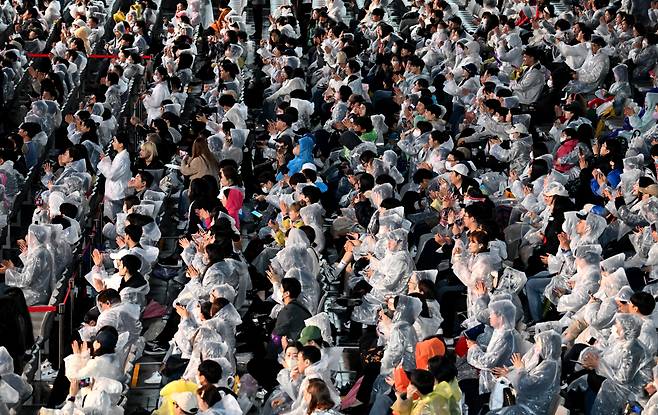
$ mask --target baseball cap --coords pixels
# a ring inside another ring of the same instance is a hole
[[[196,414],[198,411],[198,407],[197,400],[193,393],[189,392],[184,392],[180,393],[172,394],[172,402],[185,412],[189,414]]]
[[[565,187],[560,183],[555,182],[547,191],[543,193],[547,196],[568,196],[568,193]]]
[[[469,171],[467,166],[463,164],[459,163],[452,166],[453,167],[448,167],[448,171],[453,171],[463,176],[467,176]]]
[[[509,134],[515,133],[524,134],[528,134],[528,130],[526,126],[522,123],[518,123],[505,131]]]
[[[288,135],[283,135],[279,137],[274,141],[286,145],[289,147],[293,146],[292,145],[292,138]]]
[[[316,340],[317,341],[322,340],[322,335],[320,330],[317,326],[311,325],[305,327],[302,331],[300,335],[299,341],[303,346],[307,343],[312,340]]]
[[[317,171],[317,168],[315,164],[310,162],[306,163],[304,163],[301,170],[311,169],[309,170]]]

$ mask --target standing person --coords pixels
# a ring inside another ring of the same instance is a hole
[[[148,115],[147,119],[147,123],[151,123],[155,119],[161,116],[160,110],[162,102],[170,97],[170,90],[168,84],[168,75],[167,71],[162,65],[156,68],[153,74],[154,84],[152,89],[148,92],[141,96],[142,101]]]
[[[128,186],[128,182],[132,177],[130,156],[126,148],[128,141],[127,134],[118,132],[112,140],[112,149],[117,152],[116,156],[112,159],[104,154],[100,155],[100,162],[98,165],[98,172],[106,177],[104,215],[114,222],[117,213],[121,210],[124,197]]]

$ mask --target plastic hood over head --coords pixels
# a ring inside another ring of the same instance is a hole
[[[502,275],[498,279],[498,283],[496,287],[496,291],[512,293],[518,293],[522,290],[525,285],[527,278],[524,272],[517,270],[513,268],[508,267],[504,269]]]
[[[422,310],[422,304],[421,300],[415,297],[411,297],[404,295],[400,295],[397,297],[398,301],[394,314],[393,323],[403,321],[412,324],[416,321]]]
[[[625,256],[624,252],[619,254],[615,255],[605,259],[606,260],[602,260],[600,264],[603,271],[608,272],[608,273],[613,272],[619,268],[623,267],[625,260]]]
[[[561,355],[561,337],[558,333],[553,330],[549,330],[538,333],[535,337],[535,341],[540,343],[540,355],[543,359],[556,361],[560,359]]]
[[[495,314],[501,318],[502,322],[502,329],[512,329],[515,327],[516,315],[516,309],[514,305],[511,301],[507,300],[499,300],[493,302],[489,304],[489,309],[491,313]]]
[[[370,199],[377,209],[380,207],[382,201],[393,196],[393,189],[390,183],[384,183],[386,184],[377,185],[372,188]]]
[[[306,235],[303,231],[293,227],[290,230],[286,239],[286,247],[298,246],[299,247],[306,247],[306,248],[310,247],[310,242]]]

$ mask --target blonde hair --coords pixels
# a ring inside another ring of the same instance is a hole
[[[141,149],[143,149],[147,155],[148,156],[144,159],[148,162],[152,162],[158,156],[157,147],[154,142],[150,141],[146,141],[141,145]]]

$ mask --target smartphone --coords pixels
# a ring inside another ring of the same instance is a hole
[[[255,210],[250,213],[255,217],[260,219],[263,216],[262,213],[259,212]]]

